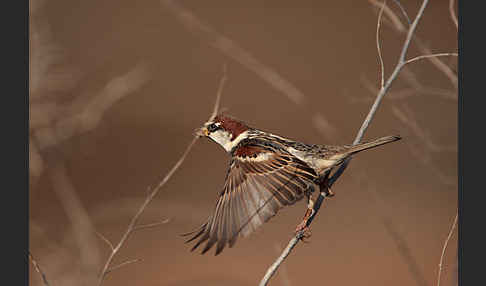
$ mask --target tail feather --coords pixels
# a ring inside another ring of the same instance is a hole
[[[376,147],[381,145],[393,142],[401,139],[401,136],[397,135],[392,135],[394,136],[388,136],[377,139],[370,142],[361,143],[357,145],[351,147],[346,153],[349,155],[357,153],[361,151]]]

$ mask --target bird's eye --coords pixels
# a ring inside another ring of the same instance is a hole
[[[213,132],[219,129],[221,127],[219,126],[214,123],[213,123],[211,124],[207,127],[207,128],[209,132]]]

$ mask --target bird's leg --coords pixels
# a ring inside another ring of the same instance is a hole
[[[306,212],[302,220],[297,226],[295,230],[296,233],[302,232],[303,236],[303,238],[309,238],[311,235],[310,227],[308,225],[309,220],[315,212],[314,207],[314,202],[311,194],[307,194],[308,200],[308,204]]]
[[[328,186],[329,178],[329,174],[331,173],[327,173],[324,178],[319,185],[320,189],[321,194],[322,193],[324,192],[327,197],[332,197],[335,195],[333,191],[331,190],[329,184]]]
[[[334,194],[331,190],[328,184],[329,178],[329,173],[327,173],[319,184],[319,194],[317,199],[315,202],[312,198],[312,192],[307,193],[308,201],[308,206],[305,214],[301,222],[297,226],[295,230],[296,233],[302,232],[303,238],[307,238],[311,236],[310,228],[308,225],[312,220],[315,214],[320,207],[324,199],[329,196],[330,197],[334,196]]]

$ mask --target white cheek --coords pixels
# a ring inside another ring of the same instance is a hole
[[[231,144],[231,134],[219,130],[210,134],[209,137],[220,145],[228,152],[232,149],[229,149],[228,151],[227,146]]]
[[[248,131],[246,131],[237,136],[233,141],[231,139],[232,135],[228,132],[222,131],[221,129],[210,134],[209,137],[219,144],[228,152],[229,152],[236,146],[244,139],[248,137]]]

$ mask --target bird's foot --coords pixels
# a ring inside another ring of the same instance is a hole
[[[295,234],[298,235],[300,234],[301,239],[303,242],[307,242],[306,239],[310,238],[312,234],[309,226],[307,226],[307,220],[303,220],[302,222],[298,224],[295,230]]]

